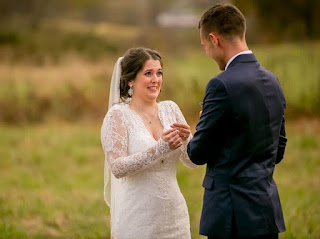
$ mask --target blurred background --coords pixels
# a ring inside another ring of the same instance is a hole
[[[287,101],[286,111],[288,144],[285,160],[276,167],[275,178],[278,184],[288,230],[279,238],[320,238],[320,67],[320,2],[316,0],[279,0],[275,2],[267,0],[231,0],[227,1],[205,0],[49,0],[0,0],[0,8],[0,238],[109,238],[109,211],[103,200],[103,169],[104,157],[100,142],[100,127],[107,108],[110,79],[115,61],[129,48],[143,46],[158,50],[162,55],[164,62],[164,81],[160,100],[174,100],[180,107],[194,133],[206,84],[212,77],[220,72],[214,61],[206,56],[199,39],[198,22],[203,13],[215,2],[228,2],[234,4],[243,12],[247,19],[247,43],[263,66],[276,74],[283,88]],[[192,171],[179,165],[178,172],[179,184],[188,204],[191,223],[192,238],[205,238],[198,235],[198,227],[202,203],[202,189],[201,184],[204,166]]]

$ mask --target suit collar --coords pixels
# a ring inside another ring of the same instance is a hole
[[[236,54],[230,58],[225,67],[225,71],[226,70],[231,62],[238,56],[244,54],[252,54],[252,51],[250,50],[245,50],[247,51],[243,51]]]
[[[243,54],[236,56],[231,62],[228,66],[228,68],[226,69],[228,69],[238,63],[249,62],[256,62],[257,60],[255,56],[253,55],[255,54]]]

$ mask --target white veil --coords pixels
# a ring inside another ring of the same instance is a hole
[[[121,62],[123,58],[124,57],[119,57],[114,67],[113,73],[110,85],[109,99],[108,108],[109,109],[115,104],[120,103],[120,86],[121,68]]]
[[[105,159],[104,168],[104,199],[107,204],[110,208],[110,220],[111,238],[113,238],[113,228],[112,224],[115,217],[115,213],[118,207],[116,198],[117,196],[117,192],[119,180],[115,178],[111,172],[108,162],[107,158]],[[124,57],[119,57],[114,67],[113,73],[110,84],[109,100],[108,105],[108,110],[114,105],[123,102],[120,98],[120,89],[121,67],[121,62],[123,58]]]
[[[116,193],[115,190],[117,188],[115,184],[117,180],[111,173],[111,171],[106,158],[105,162],[104,173],[104,199],[107,204],[110,208],[111,217],[114,213],[115,207],[114,202],[115,202],[114,198]],[[120,88],[121,66],[121,62],[123,58],[124,57],[119,57],[114,67],[113,74],[111,79],[109,97],[108,110],[115,104],[121,103],[120,96]]]

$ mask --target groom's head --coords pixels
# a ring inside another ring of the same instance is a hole
[[[234,6],[230,4],[216,4],[204,13],[199,23],[198,28],[202,31],[203,35],[209,38],[209,34],[212,32],[215,32],[227,39],[232,40],[235,38],[244,38],[246,29],[246,22],[245,18],[239,9]]]
[[[223,70],[228,53],[227,50],[231,48],[241,48],[243,43],[246,47],[245,38],[246,26],[246,22],[245,18],[239,9],[234,6],[230,4],[216,4],[204,13],[199,23],[198,27],[200,31],[200,35],[201,43],[205,49],[207,55],[215,60],[218,64],[221,70]]]

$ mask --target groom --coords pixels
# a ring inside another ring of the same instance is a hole
[[[199,23],[201,43],[207,55],[217,62],[219,67],[223,72],[210,80],[206,88],[202,113],[193,138],[188,145],[188,153],[191,160],[198,165],[206,164],[206,174],[203,181],[204,192],[203,205],[200,227],[200,234],[216,239],[233,239],[240,238],[271,239],[278,238],[278,233],[285,231],[284,221],[277,187],[273,177],[275,165],[281,161],[283,157],[287,141],[284,126],[284,111],[286,104],[283,93],[276,76],[262,67],[247,46],[245,38],[246,22],[242,13],[234,6],[227,4],[218,4],[209,9],[202,17]]]

